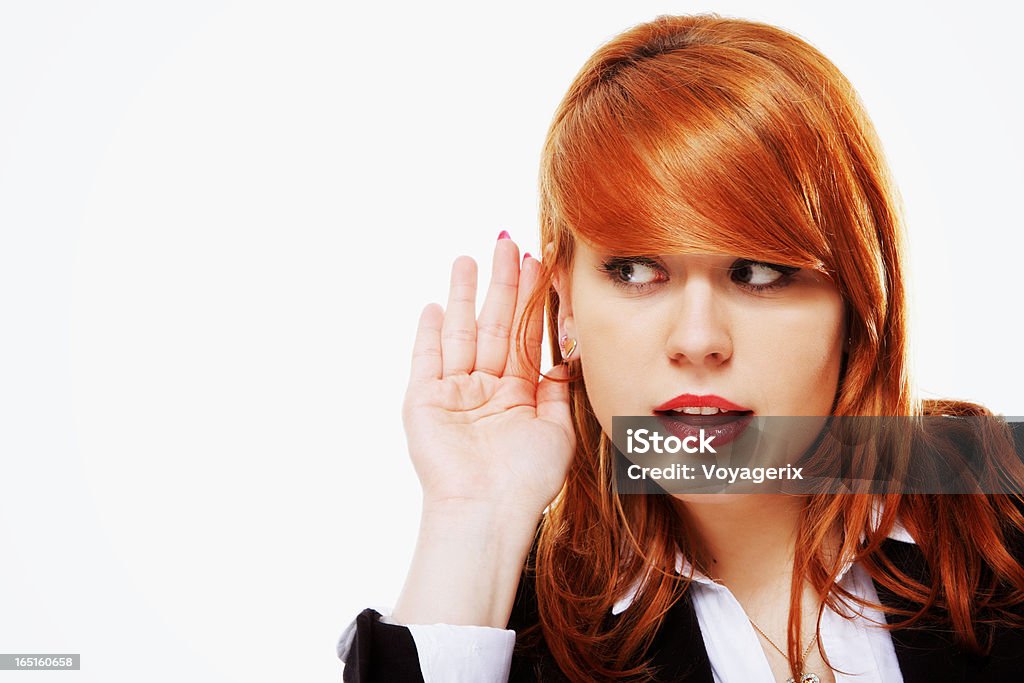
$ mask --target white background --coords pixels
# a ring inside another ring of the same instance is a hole
[[[0,6],[0,633],[0,652],[82,653],[82,672],[0,672],[0,680],[165,681],[339,680],[334,639],[362,607],[394,603],[412,551],[420,490],[408,463],[399,413],[415,319],[425,302],[446,300],[449,262],[461,252],[475,256],[486,279],[493,240],[502,228],[536,255],[536,175],[541,144],[555,106],[586,57],[613,34],[658,14],[707,11],[768,21],[797,32],[824,51],[854,82],[876,122],[904,196],[911,235],[916,368],[926,394],[976,399],[1007,415],[1023,415],[1020,302],[1022,156],[1019,21],[999,4],[850,3],[840,9],[815,2],[626,3],[443,4],[178,2],[3,2]]]

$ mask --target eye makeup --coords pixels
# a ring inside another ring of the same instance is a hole
[[[610,257],[602,260],[598,268],[612,284],[624,290],[636,293],[645,292],[654,287],[669,281],[667,269],[656,259],[645,256],[629,256],[627,257]],[[743,290],[759,293],[778,289],[788,286],[800,268],[742,258],[738,258],[728,268],[731,281]]]

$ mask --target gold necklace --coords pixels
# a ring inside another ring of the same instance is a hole
[[[748,619],[755,630],[774,648],[789,662],[789,656],[770,639],[764,631],[760,628],[748,617]],[[820,679],[817,674],[801,671],[799,683],[820,683]],[[798,668],[802,670],[807,657],[817,639],[817,633],[815,633],[801,657],[798,663]],[[792,677],[787,679],[786,683],[796,683]]]

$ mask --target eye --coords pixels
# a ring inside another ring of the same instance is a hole
[[[611,280],[613,284],[624,288],[636,290],[643,290],[656,283],[665,280],[663,268],[655,261],[646,257],[616,257],[605,260],[599,267]]]
[[[739,259],[730,268],[732,280],[749,289],[758,291],[769,290],[787,285],[794,274],[801,269],[796,267],[773,264],[743,259]]]

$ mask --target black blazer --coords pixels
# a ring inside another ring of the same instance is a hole
[[[1024,682],[1024,629],[997,628],[991,654],[985,658],[971,655],[954,646],[951,632],[910,628],[891,631],[899,664],[905,683]],[[346,683],[397,682],[423,682],[414,640],[406,627],[382,623],[376,610],[366,609],[357,618],[355,639],[350,650],[343,679]],[[667,614],[649,651],[658,670],[658,682],[713,683],[711,668],[692,602],[687,594],[677,602]],[[513,683],[568,681],[556,665],[545,644],[522,653],[518,647],[513,656],[509,681]],[[883,544],[883,550],[902,571],[921,580],[925,579],[926,569],[922,554],[916,545],[888,539]],[[518,632],[538,620],[533,581],[523,574],[508,627]],[[910,607],[875,582],[879,600],[889,606]],[[894,617],[886,614],[890,624]]]

